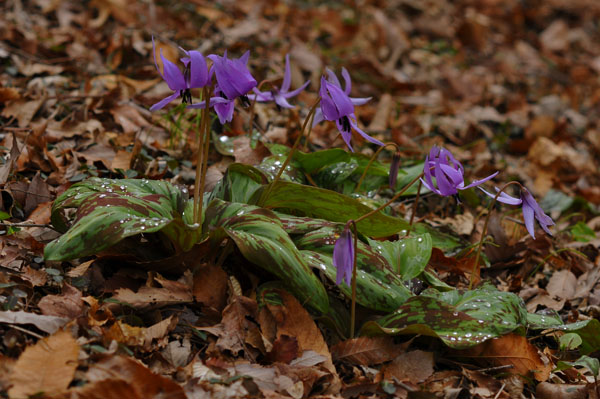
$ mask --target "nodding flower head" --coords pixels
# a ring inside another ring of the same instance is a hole
[[[207,56],[214,62],[211,70],[216,76],[217,83],[226,100],[233,100],[240,96],[245,104],[249,102],[246,96],[248,92],[257,85],[257,81],[253,77],[247,67],[247,63],[249,56],[249,50],[243,56],[238,59],[229,59],[226,51],[223,57],[215,55]]]
[[[329,80],[324,77],[321,78],[321,86],[319,92],[321,99],[321,106],[317,111],[313,125],[323,120],[335,121],[337,127],[349,149],[353,151],[351,144],[352,130],[353,129],[370,142],[383,146],[382,142],[368,135],[358,127],[356,117],[354,113],[354,107],[355,103],[365,103],[369,99],[352,99],[349,95],[351,85],[349,74],[344,68],[342,73],[346,81],[346,89],[342,90],[340,83],[334,73],[328,70],[329,76]]]
[[[481,184],[486,181],[492,179],[500,172],[496,172],[489,176],[483,179],[474,181],[470,184],[465,186],[464,181],[464,169],[461,163],[453,156],[451,152],[443,148],[437,147],[433,147],[426,158],[424,166],[424,178],[421,179],[422,183],[430,190],[439,195],[445,196],[456,195],[459,190],[464,190]],[[432,177],[435,177],[436,181],[434,185]]]
[[[175,64],[164,57],[161,48],[160,55],[163,66],[162,73],[158,65],[156,55],[154,38],[152,38],[154,59],[156,68],[169,87],[174,93],[153,105],[149,110],[154,111],[162,108],[175,99],[181,96],[183,103],[192,103],[192,97],[190,89],[204,87],[210,81],[207,65],[205,59],[201,53],[195,50],[189,51],[181,49],[187,56],[180,58],[184,66],[183,74]]]
[[[547,234],[552,235],[552,234],[548,227],[555,224],[553,220],[547,215],[544,212],[532,195],[526,188],[521,186],[521,191],[520,198],[516,198],[502,192],[497,197],[497,201],[507,204],[516,206],[521,205],[524,220],[526,228],[529,234],[535,239],[535,230],[534,221],[537,220],[541,227]],[[489,192],[480,187],[483,192],[493,198],[497,196]],[[496,186],[497,193],[499,190]]]
[[[339,285],[344,281],[349,286],[350,286],[354,264],[354,252],[355,250],[353,237],[348,224],[347,224],[335,244],[333,252],[333,265],[337,268],[336,277],[336,284]]]

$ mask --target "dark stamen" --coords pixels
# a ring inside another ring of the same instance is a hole
[[[190,90],[188,89],[184,89],[186,90],[180,90],[180,95],[182,98],[182,103],[186,104],[189,103],[191,104],[192,102],[192,95]]]
[[[251,104],[247,96],[245,95],[241,95],[243,96],[240,96],[241,101],[243,106],[245,107],[249,107]]]
[[[345,117],[340,118],[340,120],[342,127],[343,131],[348,132],[351,130],[350,120],[349,120],[348,116],[343,116]]]

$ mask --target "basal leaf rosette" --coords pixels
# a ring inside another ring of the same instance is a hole
[[[46,245],[44,255],[47,260],[66,260],[96,254],[113,246],[130,236],[160,232],[170,244],[174,253],[185,252],[201,239],[201,230],[192,224],[191,216],[192,210],[185,191],[167,182],[142,179],[126,179],[120,180],[91,178],[83,182],[73,185],[53,203],[51,219],[57,230],[65,232],[62,236]]]

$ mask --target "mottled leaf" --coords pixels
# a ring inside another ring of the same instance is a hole
[[[404,279],[410,279],[418,276],[423,272],[429,261],[432,251],[432,240],[430,235],[426,233],[421,235],[408,237],[395,241],[383,241],[369,240],[369,244],[373,250],[381,255],[387,260],[389,265]]]
[[[383,317],[375,322],[369,322],[364,325],[361,334],[366,335],[375,335],[383,333],[392,334],[420,334],[439,338],[448,346],[459,349],[473,346],[489,339],[501,336],[526,326],[527,315],[524,304],[520,298],[513,293],[497,291],[494,287],[486,285],[475,290],[463,292],[456,290],[441,293],[430,288],[420,295],[409,299],[393,313]]]
[[[285,231],[276,214],[269,210],[254,206],[237,203],[229,203],[216,199],[211,202],[206,211],[205,231],[211,231],[213,236],[217,239],[224,234],[231,238],[244,256],[251,262],[275,275],[284,282],[290,291],[303,302],[322,313],[327,313],[328,307],[327,295],[325,289],[319,280],[309,267],[301,254]]]
[[[64,235],[46,245],[44,254],[47,260],[65,260],[94,254],[111,247],[125,238],[143,233],[155,233],[160,231],[172,244],[177,252],[188,251],[201,237],[201,230],[193,224],[191,219],[193,211],[191,201],[187,201],[185,192],[166,182],[158,181],[126,179],[120,180],[92,178],[73,186],[59,197],[52,206],[52,223],[60,230],[64,230],[67,223],[63,213],[67,208],[76,208],[72,225]]]

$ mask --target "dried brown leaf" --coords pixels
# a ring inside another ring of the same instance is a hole
[[[133,359],[121,356],[110,356],[90,366],[85,378],[90,382],[83,387],[71,389],[68,398],[73,399],[92,399],[117,398],[140,399],[187,399],[183,389],[172,380],[153,373],[145,366]]]
[[[473,358],[479,362],[495,366],[512,365],[507,371],[513,374],[518,374],[527,376],[533,373],[533,377],[538,381],[543,381],[547,380],[553,367],[551,361],[526,339],[528,338],[515,334],[509,334],[498,338],[489,340],[472,348],[455,352],[459,356]]]
[[[78,362],[79,346],[69,331],[59,331],[51,336],[39,341],[35,345],[27,347],[17,361],[10,376],[10,380],[13,386],[8,391],[10,397],[19,398],[42,393],[46,395],[57,395],[65,391],[73,378]]]
[[[434,371],[434,357],[432,352],[427,352],[419,350],[408,352],[399,355],[388,365],[384,369],[384,373],[385,377],[391,379],[392,376],[400,381],[409,381],[414,383],[423,381],[430,377]]]
[[[84,305],[81,292],[77,289],[69,284],[65,283],[62,288],[62,295],[48,295],[44,297],[39,301],[38,306],[44,315],[56,316],[71,319],[76,318],[83,314],[84,309]]]
[[[331,349],[331,353],[334,360],[343,360],[355,364],[367,366],[386,362],[395,358],[406,350],[404,346],[395,344],[392,337],[384,336],[380,337],[362,337],[346,340],[334,345]]]

